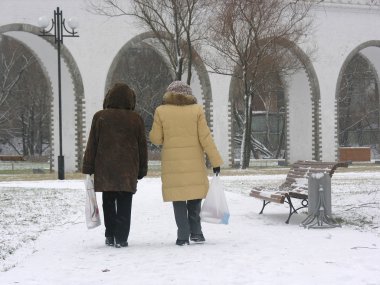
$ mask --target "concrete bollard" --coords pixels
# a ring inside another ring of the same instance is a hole
[[[326,173],[317,173],[309,176],[308,183],[308,217],[302,222],[300,226],[307,228],[326,228],[341,227],[332,217],[331,202],[331,177]]]
[[[319,197],[321,194],[324,195],[324,210],[326,214],[331,215],[331,177],[326,173],[317,173],[311,175],[308,180],[308,214],[315,214],[319,209],[317,208],[318,206]],[[320,191],[321,186],[323,191]]]

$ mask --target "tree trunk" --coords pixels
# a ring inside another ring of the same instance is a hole
[[[189,17],[188,29],[186,30],[187,44],[188,50],[188,54],[187,75],[187,83],[189,86],[191,82],[192,72],[192,47],[190,31],[191,23],[191,17]]]
[[[181,57],[179,58],[178,59],[178,63],[176,73],[176,80],[180,80],[178,81],[182,80],[182,76],[183,64],[183,58]]]
[[[183,64],[184,59],[181,51],[180,42],[180,31],[179,24],[178,11],[177,6],[175,1],[172,1],[173,8],[173,12],[175,28],[175,40],[176,58],[176,64],[177,62],[176,71],[176,80],[181,80],[182,78]]]
[[[269,106],[267,109],[267,106],[265,112],[266,128],[266,142],[264,144],[272,150],[273,150],[273,145],[271,144],[270,135],[270,123],[269,110]]]
[[[249,167],[250,154],[251,150],[250,144],[251,132],[251,124],[252,118],[251,105],[252,100],[251,95],[249,91],[247,79],[247,75],[245,69],[243,70],[244,90],[244,96],[245,118],[243,131],[243,135],[241,149],[241,156],[240,167],[241,169],[245,169]]]
[[[24,118],[24,114],[21,114],[21,118],[22,134],[22,142],[23,152],[23,156],[27,156],[28,155],[27,146],[27,141],[26,126],[25,128],[26,123]]]
[[[30,155],[34,155],[35,154],[34,149],[35,151],[35,125],[34,108],[34,104],[32,104],[30,112],[30,121],[29,125],[30,133],[30,138],[29,145]]]
[[[281,154],[281,150],[284,143],[285,137],[285,133],[286,121],[285,116],[282,115],[282,127],[280,137],[276,154],[276,158],[279,158],[280,154]]]
[[[39,155],[42,156],[43,150],[43,130],[42,132],[43,124],[43,116],[40,116],[39,119],[38,128],[39,130],[38,135],[37,150]]]

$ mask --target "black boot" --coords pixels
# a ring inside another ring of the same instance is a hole
[[[198,234],[191,234],[190,236],[190,240],[196,243],[201,243],[205,242],[205,239],[202,233]]]
[[[189,241],[187,240],[181,240],[177,239],[176,241],[176,245],[180,246],[189,245]]]
[[[116,241],[115,247],[117,248],[126,247],[128,246],[128,242],[126,241]]]
[[[109,246],[114,246],[114,237],[106,237],[105,244]]]

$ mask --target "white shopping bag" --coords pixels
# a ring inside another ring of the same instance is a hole
[[[85,183],[86,193],[85,212],[87,228],[90,229],[94,228],[100,225],[101,225],[101,223],[98,205],[97,206],[96,194],[94,190],[94,182],[90,175],[87,175],[86,178]]]
[[[211,181],[208,193],[203,203],[200,214],[201,220],[205,222],[220,224],[228,224],[230,214],[229,212],[227,203],[222,183],[219,176],[214,175]]]

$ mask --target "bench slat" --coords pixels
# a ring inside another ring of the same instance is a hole
[[[263,200],[283,204],[285,199],[285,193],[278,192],[272,193],[274,192],[256,190],[252,190],[250,194],[250,196]]]
[[[25,161],[25,158],[23,156],[9,155],[0,155],[0,161]]]

